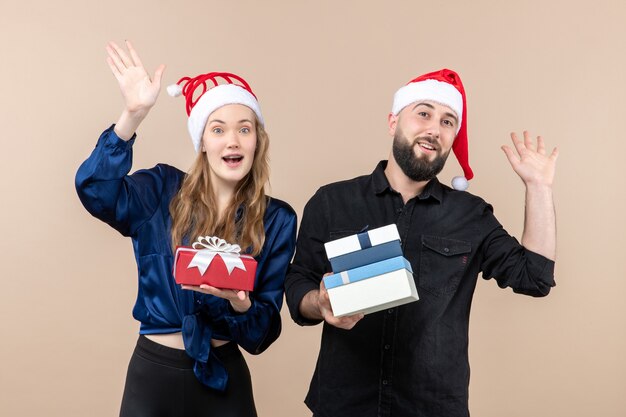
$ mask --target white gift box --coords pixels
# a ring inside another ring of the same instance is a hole
[[[381,227],[335,240],[325,243],[325,250],[332,267],[333,272],[337,273],[402,255],[402,251],[399,233],[395,224],[391,224],[386,226]]]
[[[330,300],[334,315],[338,317],[360,313],[366,314],[394,307],[419,300],[410,263],[402,256],[393,258],[325,277],[324,281]]]

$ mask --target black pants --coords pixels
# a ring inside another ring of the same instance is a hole
[[[124,392],[121,406],[120,417],[210,417],[214,416],[225,417],[257,417],[253,398],[250,374],[245,361],[237,345],[231,342],[213,349],[227,369],[229,376],[228,386],[225,392],[220,392],[207,387],[198,381],[193,372],[193,360],[182,350],[170,348],[152,341],[141,334],[129,364]]]

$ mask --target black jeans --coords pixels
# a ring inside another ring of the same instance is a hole
[[[246,363],[237,345],[231,342],[219,347],[214,350],[228,371],[229,379],[226,391],[220,392],[207,387],[198,381],[193,372],[193,360],[182,350],[170,348],[152,341],[141,334],[129,364],[120,413],[120,417],[210,417],[214,416],[225,417],[256,417],[250,374]]]

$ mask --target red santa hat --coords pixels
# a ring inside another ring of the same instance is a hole
[[[231,73],[217,72],[198,75],[194,78],[186,77],[181,78],[178,82],[167,87],[168,95],[176,97],[184,94],[186,101],[186,111],[189,117],[188,122],[188,129],[196,152],[200,151],[203,133],[210,114],[217,109],[228,104],[242,104],[254,111],[260,124],[264,126],[264,122],[258,101],[247,82],[243,78]],[[218,79],[222,79],[225,83],[220,84]]]
[[[423,101],[432,101],[449,107],[456,115],[458,119],[457,135],[453,144],[452,149],[464,172],[464,177],[458,176],[453,178],[452,183],[453,188],[463,191],[467,189],[469,185],[468,180],[473,179],[473,173],[469,165],[467,129],[467,114],[465,90],[458,74],[450,69],[444,69],[422,75],[412,80],[395,93],[392,108],[392,114],[396,115],[406,106],[413,103]]]

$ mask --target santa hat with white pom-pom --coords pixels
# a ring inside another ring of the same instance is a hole
[[[468,181],[473,178],[473,173],[469,165],[467,129],[467,115],[465,90],[458,74],[450,69],[444,69],[422,75],[412,80],[395,93],[392,108],[392,114],[397,115],[402,109],[410,104],[421,101],[432,101],[449,107],[456,114],[458,121],[457,134],[452,149],[464,172],[464,176],[455,176],[451,182],[454,189],[462,191],[466,190],[469,185]]]
[[[167,87],[168,94],[173,97],[184,95],[186,100],[186,110],[189,117],[188,122],[188,129],[196,152],[200,151],[204,129],[211,113],[221,107],[230,104],[241,104],[250,108],[255,113],[259,123],[264,126],[264,122],[258,101],[247,82],[242,78],[232,73],[218,72],[213,72],[199,75],[193,78],[183,77],[178,82]],[[226,82],[220,85],[219,79]]]

